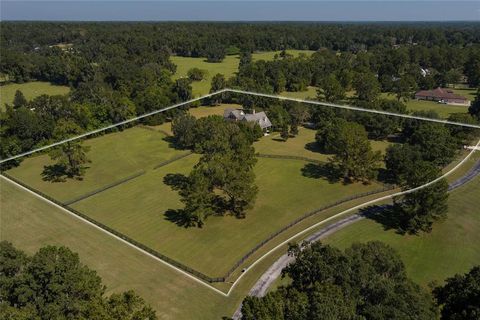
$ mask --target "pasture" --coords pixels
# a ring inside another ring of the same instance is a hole
[[[185,151],[179,151],[169,147],[168,143],[164,141],[165,135],[159,132],[138,127],[132,128],[87,140],[83,143],[91,148],[87,155],[91,162],[88,167],[82,181],[69,179],[65,182],[52,182],[43,180],[42,173],[44,167],[53,164],[47,154],[26,158],[21,165],[8,171],[9,174],[52,197],[61,201],[67,201],[74,198],[144,170],[151,169],[156,165],[173,157],[185,153]]]
[[[31,100],[34,98],[43,94],[52,95],[64,95],[69,93],[70,88],[66,86],[62,86],[54,85],[48,82],[34,81],[36,82],[31,82],[20,84],[13,83],[11,84],[0,86],[0,108],[3,109],[6,103],[8,104],[12,104],[16,91],[21,90],[27,100]]]
[[[177,67],[176,73],[174,74],[173,79],[176,79],[186,77],[188,72],[192,68],[199,68],[208,72],[204,80],[192,82],[193,96],[199,96],[204,95],[209,93],[211,86],[211,78],[218,73],[223,74],[226,79],[230,78],[238,71],[239,61],[239,55],[227,55],[223,61],[219,63],[213,63],[207,62],[205,58],[201,57],[191,57],[171,56],[171,60]],[[273,60],[275,55],[280,53],[280,51],[272,51],[268,52],[260,52],[252,54],[252,60],[256,61],[261,60]],[[305,50],[287,50],[287,53],[297,56],[303,53],[304,54],[308,55],[313,53],[313,51]]]
[[[246,220],[232,217],[210,217],[203,229],[186,229],[174,223],[177,218],[173,211],[182,207],[177,193],[163,182],[165,175],[172,173],[188,174],[198,159],[199,155],[190,155],[155,169],[160,164],[189,152],[172,148],[162,132],[151,128],[135,127],[84,141],[91,148],[87,155],[91,161],[82,180],[68,180],[64,182],[45,181],[42,174],[44,167],[52,164],[47,154],[26,158],[21,165],[8,171],[10,175],[60,201],[70,203],[73,199],[72,207],[106,225],[172,258],[212,277],[221,276],[241,257],[253,247],[273,233],[305,213],[354,195],[381,189],[382,185],[375,182],[369,185],[357,184],[345,185],[340,182],[333,183],[321,174],[314,164],[301,160],[260,158],[255,168],[259,193],[254,208],[248,211]],[[254,145],[258,153],[280,155],[303,156],[316,160],[326,161],[329,156],[312,149],[310,145],[314,140],[315,130],[301,128],[299,135],[284,142],[279,140],[273,135],[262,138]],[[191,109],[191,113],[198,117],[224,112],[225,105],[213,107],[203,107]],[[384,149],[387,144],[382,142],[377,148]],[[129,181],[124,179],[140,173]],[[105,186],[113,186],[104,191]]]
[[[259,191],[254,208],[247,211],[246,219],[238,219],[230,216],[222,217],[209,217],[203,228],[186,228],[177,226],[173,221],[177,218],[174,213],[168,214],[169,210],[182,208],[177,192],[162,182],[166,174],[173,173],[187,174],[198,160],[196,156],[192,155],[108,190],[73,204],[74,208],[166,255],[212,277],[222,276],[233,264],[258,243],[293,220],[308,212],[346,197],[361,193],[381,189],[380,185],[374,183],[370,185],[355,184],[346,186],[340,183],[331,184],[325,179],[302,176],[306,163],[298,160],[268,159],[260,159],[255,167],[256,181]]]
[[[232,56],[226,56],[222,62],[218,63],[213,63],[207,62],[205,58],[201,57],[196,58],[192,57],[188,57],[172,56],[171,59],[173,63],[177,65],[177,69],[173,79],[183,78],[187,76],[187,72],[192,68],[198,68],[206,71],[207,73],[204,80],[199,81],[195,81],[191,84],[194,96],[201,96],[209,93],[211,86],[211,79],[218,73],[223,74],[227,79],[234,75],[234,73],[238,71],[239,60],[238,56]]]
[[[480,264],[480,247],[476,244],[480,243],[480,211],[478,207],[478,196],[480,192],[480,178],[479,177],[451,193],[449,199],[449,209],[447,219],[434,225],[433,231],[429,234],[399,236],[394,230],[385,230],[381,224],[369,219],[363,220],[341,230],[325,239],[324,242],[343,248],[349,247],[353,242],[363,242],[375,240],[385,242],[397,250],[405,263],[408,275],[416,282],[426,286],[431,281],[441,282],[446,278],[458,273],[463,273],[469,270],[472,266]]]
[[[280,55],[281,51],[280,50],[278,51],[257,52],[256,52],[252,54],[252,60],[255,61],[263,60],[268,61],[274,60],[274,59],[276,55]],[[303,55],[308,56],[312,55],[315,51],[309,50],[288,49],[290,50],[286,50],[286,52],[294,57],[297,57],[303,54]]]
[[[308,211],[348,196],[381,188],[376,182],[371,185],[331,183],[324,178],[304,175],[308,161],[260,158],[255,169],[260,190],[255,207],[247,213],[246,219],[239,220],[233,217],[210,217],[203,229],[186,229],[169,220],[166,210],[181,208],[178,195],[162,182],[167,173],[188,173],[199,155],[190,155],[154,170],[155,165],[186,153],[172,148],[162,132],[140,127],[135,127],[84,141],[91,147],[89,156],[92,161],[83,181],[72,180],[62,183],[43,182],[40,174],[44,165],[51,163],[47,155],[40,155],[26,159],[20,166],[7,172],[23,181],[63,201],[68,200],[129,176],[132,172],[145,171],[143,175],[75,203],[72,207],[116,229],[172,258],[211,276],[219,276],[231,267],[234,262],[251,248],[274,232]],[[258,265],[251,273],[247,274],[228,298],[221,296],[148,257],[15,187],[2,179],[2,212],[1,239],[6,239],[31,253],[44,244],[66,245],[79,253],[82,261],[99,272],[111,292],[134,289],[152,305],[161,319],[193,319],[208,319],[230,316],[262,270],[267,268],[281,252],[277,252]],[[315,130],[300,128],[300,135],[285,142],[277,141],[275,135],[264,137],[254,144],[257,152],[284,155],[299,155],[318,160],[329,158],[306,145],[314,141]],[[336,213],[345,207],[367,200],[360,199],[326,211],[304,221],[287,232],[289,234]],[[223,113],[228,104],[214,107],[191,108],[190,112],[197,117]],[[255,257],[286,237],[283,233],[266,245]],[[383,150],[388,144],[384,142],[372,142],[374,149]],[[371,230],[381,234],[381,225]],[[228,284],[217,284],[221,288],[228,288]],[[466,224],[465,233],[472,232]],[[169,122],[159,127],[170,127]]]
[[[0,240],[6,240],[11,242],[16,246],[31,254],[43,246],[49,245],[66,246],[79,254],[81,262],[96,270],[107,287],[107,294],[133,289],[145,299],[157,312],[159,319],[171,320],[182,319],[188,320],[195,319],[219,319],[225,315],[230,316],[236,306],[246,294],[245,290],[229,299],[222,296],[138,251],[51,205],[0,178],[2,199],[1,206]]]

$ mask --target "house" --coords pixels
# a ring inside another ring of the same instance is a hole
[[[415,95],[415,99],[420,100],[424,100],[435,101],[440,103],[458,105],[463,105],[467,106],[470,105],[470,101],[466,98],[462,96],[456,94],[451,90],[446,88],[442,88],[438,87],[438,88],[431,90],[426,90],[418,91]]]
[[[263,131],[268,132],[269,128],[272,127],[272,124],[265,113],[266,112],[257,112],[256,113],[254,109],[250,114],[246,113],[241,109],[224,109],[224,119],[230,121],[244,121],[258,124]]]

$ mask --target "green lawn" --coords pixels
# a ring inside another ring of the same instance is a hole
[[[268,61],[274,60],[274,58],[276,54],[280,55],[281,51],[270,51],[266,52],[256,52],[252,54],[252,60],[255,61],[263,60]],[[309,50],[302,50],[290,49],[285,51],[287,52],[287,53],[292,55],[297,58],[301,54],[308,56],[312,55],[315,51]]]
[[[435,224],[433,230],[430,234],[423,234],[419,236],[413,236],[409,235],[403,236],[396,234],[393,230],[385,231],[381,225],[371,220],[364,220],[351,225],[327,238],[324,242],[343,248],[350,246],[354,242],[362,242],[374,240],[382,241],[390,245],[399,252],[406,266],[409,276],[415,281],[424,285],[434,280],[440,282],[456,273],[461,273],[465,272],[474,265],[480,264],[480,214],[478,198],[480,194],[480,177],[478,177],[466,185],[452,192],[449,199],[449,210],[448,217],[445,221]]]
[[[316,130],[300,127],[299,128],[299,134],[296,136],[285,141],[280,138],[280,134],[278,132],[274,132],[270,135],[262,138],[254,144],[256,151],[262,154],[285,155],[289,155],[305,157],[326,162],[331,156],[331,155],[319,152],[315,145],[315,138]],[[372,149],[376,151],[378,150],[384,152],[386,148],[391,144],[385,141],[377,141],[371,140]]]
[[[426,101],[412,99],[406,102],[407,109],[411,111],[435,111],[439,114],[441,118],[448,118],[451,114],[456,113],[464,113],[468,112],[468,106],[448,105],[444,104],[440,104],[436,102],[432,101]],[[463,96],[467,98],[471,101],[473,101],[475,97],[476,89],[451,89],[457,94]],[[396,99],[394,95],[386,93],[382,93],[380,97],[391,99]]]
[[[192,155],[135,179],[74,204],[74,208],[113,228],[122,232],[162,253],[210,276],[221,276],[246,252],[269,235],[305,213],[348,196],[381,188],[378,184],[374,183],[368,186],[357,184],[346,186],[339,183],[332,184],[323,179],[304,177],[301,172],[306,162],[294,160],[260,159],[255,169],[259,191],[254,208],[248,211],[246,219],[237,219],[233,217],[210,217],[202,229],[194,228],[185,229],[166,219],[164,215],[168,209],[178,209],[182,207],[177,193],[162,183],[164,176],[169,173],[180,173],[187,174],[198,159],[198,155]]]
[[[241,289],[230,298],[226,298],[201,285],[144,254],[92,227],[5,181],[0,179],[1,200],[0,207],[0,240],[6,240],[14,243],[14,245],[32,254],[42,246],[49,245],[62,245],[67,246],[72,250],[79,253],[81,261],[98,272],[107,288],[107,294],[133,289],[143,297],[157,312],[159,319],[175,320],[180,319],[192,320],[197,319],[219,319],[223,316],[231,316],[237,304],[246,293],[248,288]],[[246,281],[245,285],[251,285],[253,281]]]
[[[61,201],[66,201],[114,182],[143,170],[147,170],[162,162],[185,152],[176,150],[169,147],[169,143],[163,140],[164,136],[162,133],[137,127],[84,141],[86,145],[92,147],[87,155],[91,162],[82,181],[69,179],[65,182],[55,182],[43,181],[41,174],[45,165],[49,165],[53,163],[46,154],[25,159],[20,166],[9,170],[8,173],[35,188]]]
[[[54,95],[64,95],[70,92],[70,88],[66,86],[53,85],[48,82],[43,82],[39,81],[37,82],[32,82],[20,84],[11,84],[0,86],[0,108],[4,108],[5,103],[12,104],[16,90],[21,90],[28,101],[34,98],[43,94]]]
[[[309,86],[306,91],[292,92],[285,91],[280,94],[280,95],[292,98],[303,99],[312,100],[316,100],[317,92],[317,88],[315,87]]]
[[[339,183],[332,184],[324,179],[304,177],[301,172],[307,162],[297,160],[267,159],[261,158],[256,166],[257,182],[260,190],[255,207],[249,212],[246,220],[239,220],[232,217],[211,217],[203,229],[185,229],[165,219],[164,213],[169,209],[182,208],[177,193],[163,183],[163,177],[168,173],[188,173],[199,158],[197,154],[174,162],[157,170],[152,170],[155,165],[186,152],[171,148],[162,132],[140,127],[136,127],[88,140],[84,143],[91,147],[88,156],[92,160],[83,180],[68,180],[64,182],[51,182],[42,180],[41,174],[44,166],[53,163],[46,154],[25,159],[19,167],[11,169],[8,173],[27,184],[61,201],[71,200],[145,170],[145,174],[76,203],[73,207],[151,247],[158,251],[212,276],[220,276],[239,258],[256,244],[304,213],[352,195],[378,189],[381,185],[374,183],[368,186],[357,184],[346,186]],[[257,152],[284,155],[300,155],[319,160],[327,160],[328,156],[306,148],[307,144],[314,141],[315,130],[300,128],[300,135],[285,142],[275,140],[275,135],[261,138],[255,145]],[[191,113],[198,117],[214,114],[222,114],[226,106],[191,108]],[[378,148],[383,149],[387,144],[378,142]]]
[[[207,71],[207,74],[204,80],[200,81],[196,81],[192,83],[192,87],[194,96],[200,96],[209,93],[211,86],[211,78],[218,73],[223,74],[227,79],[234,75],[234,73],[238,71],[239,60],[238,56],[226,56],[224,60],[220,63],[212,63],[206,62],[206,59],[202,57],[196,58],[188,57],[172,56],[171,59],[173,63],[177,65],[177,70],[173,78],[176,79],[187,76],[188,70],[195,67]]]
[[[211,80],[214,75],[218,73],[223,74],[227,79],[233,76],[238,71],[239,59],[239,55],[229,55],[220,63],[208,63],[204,57],[189,57],[171,56],[172,62],[177,65],[177,69],[173,79],[177,79],[182,77],[186,77],[188,70],[195,67],[207,71],[207,75],[205,79],[201,81],[196,81],[192,83],[192,87],[194,96],[200,96],[209,93],[211,86]],[[256,61],[261,60],[273,60],[275,55],[280,53],[280,51],[275,52],[260,52],[252,54],[252,60]],[[310,56],[314,51],[304,50],[287,50],[287,52],[295,56],[297,56],[303,53]]]

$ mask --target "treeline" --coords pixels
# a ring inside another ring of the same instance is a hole
[[[0,158],[6,158],[58,140],[54,130],[66,121],[79,128],[73,133],[77,134],[123,121],[148,112],[190,99],[192,95],[190,83],[187,79],[172,81],[168,72],[158,64],[148,64],[130,70],[136,74],[124,73],[135,78],[129,79],[113,76],[113,72],[123,72],[115,67],[109,75],[99,71],[95,74],[95,79],[80,83],[77,88],[73,88],[69,96],[54,96],[42,95],[28,102],[20,91],[16,92],[13,104],[7,105],[5,111],[0,111],[0,124],[2,128],[0,132]],[[142,122],[148,124],[160,124],[173,115],[180,112],[180,108],[146,118]],[[16,165],[12,161],[7,166]],[[125,126],[117,128],[123,130]]]
[[[315,243],[310,246],[292,246],[288,253],[296,259],[282,271],[282,277],[289,277],[289,285],[284,285],[260,298],[254,297],[245,297],[242,308],[242,320],[285,319],[335,319],[342,320],[365,319],[382,319],[427,320],[436,319],[449,320],[453,319],[462,320],[477,319],[480,311],[480,302],[478,298],[480,291],[480,267],[476,266],[464,275],[459,275],[446,279],[446,283],[430,291],[416,284],[407,277],[404,264],[394,249],[380,242],[370,242],[363,244],[354,244],[343,252],[331,246]]]
[[[419,89],[430,89],[466,81],[472,87],[478,87],[480,83],[480,45],[474,45],[466,48],[450,46],[439,47],[407,46],[397,48],[385,47],[374,48],[354,54],[350,52],[341,52],[325,49],[316,52],[310,56],[303,55],[295,58],[284,51],[273,61],[252,61],[251,52],[242,52],[239,72],[230,85],[254,91],[273,93],[279,93],[283,91],[305,91],[308,86],[314,86],[322,89],[321,95],[324,100],[335,102],[343,99],[348,91],[356,90],[362,100],[372,100],[382,92],[390,92],[395,94],[398,99],[408,99],[412,97],[414,92]]]
[[[434,68],[442,74],[450,70],[450,77],[457,76],[453,70],[464,67],[466,61],[475,61],[475,56],[471,56],[470,51],[478,51],[480,27],[473,23],[429,24],[327,24],[305,23],[101,23],[37,23],[3,22],[0,43],[2,58],[0,72],[17,82],[40,79],[60,84],[77,84],[95,73],[92,69],[118,65],[120,61],[127,62],[124,68],[128,69],[131,64],[157,63],[172,71],[175,66],[168,61],[169,54],[197,57],[205,57],[212,62],[219,62],[228,54],[237,54],[241,52],[268,51],[288,49],[317,50],[322,49],[360,55],[359,64],[375,64],[380,75],[390,75],[398,72],[403,60],[407,59],[425,68]]]

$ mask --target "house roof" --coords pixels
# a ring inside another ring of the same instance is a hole
[[[254,122],[256,123],[263,129],[273,126],[272,125],[265,112],[261,112],[249,114],[246,114],[243,110],[239,109],[225,109],[224,112],[224,118],[226,119],[230,119],[240,121]]]
[[[245,115],[244,111],[240,109],[233,109],[229,108],[224,110],[224,118],[233,118],[237,120],[242,120]]]
[[[250,122],[255,122],[263,129],[267,128],[272,126],[272,124],[265,113],[264,111],[252,114],[247,114],[244,116],[244,120]]]
[[[444,100],[451,99],[462,100],[466,101],[467,100],[465,97],[455,94],[452,90],[438,87],[438,88],[431,90],[426,90],[418,91],[415,95],[415,96],[426,97],[433,97],[439,100]]]

